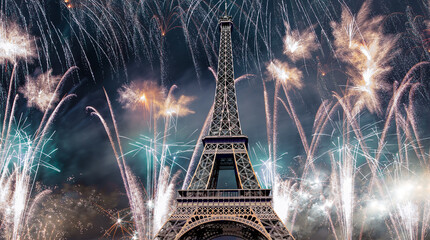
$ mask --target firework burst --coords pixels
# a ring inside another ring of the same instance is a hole
[[[378,92],[390,90],[390,86],[384,81],[384,77],[390,72],[392,68],[389,62],[396,54],[394,47],[398,37],[390,35],[383,35],[383,16],[369,18],[370,2],[366,1],[356,16],[352,15],[349,9],[343,8],[342,12],[341,23],[331,22],[331,26],[333,30],[335,51],[337,57],[342,61],[348,64],[348,73],[351,79],[353,85],[350,89],[350,94],[358,98],[355,103],[357,111],[365,107],[371,112],[381,113],[382,111]]]
[[[0,59],[3,63],[8,61],[14,63],[20,60],[29,60],[36,55],[33,45],[32,41],[30,40],[30,36],[25,33],[17,24],[13,23],[7,24],[7,22],[3,21],[3,17],[0,17],[2,24],[0,24]]]
[[[194,111],[190,110],[188,106],[194,99],[196,98],[182,95],[177,99],[172,98],[174,97],[168,97],[161,108],[159,112],[160,115],[166,117],[177,116],[182,117],[194,113]]]
[[[132,82],[127,85],[123,85],[121,89],[118,91],[119,95],[118,101],[121,103],[124,108],[135,109],[141,108],[148,112],[152,108],[159,107],[162,103],[164,98],[164,94],[165,90],[156,83],[152,81],[144,81],[140,84],[136,83],[137,82]]]
[[[50,70],[45,73],[43,73],[36,77],[35,78],[31,77],[27,77],[26,84],[18,90],[22,93],[27,100],[27,107],[37,107],[40,111],[44,112],[50,108],[52,103],[53,104],[58,101],[58,97],[55,91],[57,85],[62,77],[60,76],[52,76],[52,70]]]
[[[270,75],[275,79],[285,86],[286,86],[287,89],[296,88],[300,89],[304,86],[302,80],[303,74],[300,70],[295,67],[291,66],[287,63],[280,62],[279,60],[274,60],[268,64],[267,69]]]
[[[289,57],[292,61],[296,62],[300,59],[308,59],[312,57],[312,52],[318,49],[319,46],[316,40],[316,36],[314,32],[312,26],[301,33],[297,30],[292,30],[289,24],[285,22],[286,33],[284,39],[284,54]]]

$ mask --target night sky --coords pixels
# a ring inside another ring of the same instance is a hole
[[[65,2],[57,0],[33,0],[41,5],[21,0],[1,0],[1,19],[5,22],[17,22],[34,40],[40,56],[29,63],[19,65],[15,90],[26,83],[26,75],[34,76],[53,68],[53,75],[61,75],[70,67],[75,65],[79,67],[66,81],[61,90],[60,97],[72,92],[77,95],[61,108],[50,130],[52,137],[45,147],[46,152],[55,151],[43,159],[58,168],[60,172],[44,167],[38,169],[34,194],[43,189],[49,189],[53,191],[38,214],[59,212],[61,222],[56,225],[63,239],[99,239],[114,222],[102,209],[112,213],[128,208],[128,201],[114,154],[102,124],[86,110],[87,105],[95,107],[107,119],[111,119],[103,88],[111,99],[125,153],[136,149],[136,142],[142,142],[143,136],[153,137],[149,118],[143,111],[124,108],[119,101],[118,91],[123,85],[153,81],[168,90],[173,84],[178,87],[173,94],[177,98],[182,95],[195,97],[188,107],[195,113],[173,119],[167,140],[168,144],[179,144],[178,150],[185,150],[176,154],[173,148],[170,158],[175,154],[177,161],[171,172],[179,174],[176,183],[178,190],[182,185],[191,155],[213,101],[216,82],[209,68],[216,69],[219,35],[216,22],[223,10],[223,1],[161,1],[157,4],[144,0],[143,7],[134,11],[134,1],[106,0],[70,0]],[[346,65],[334,55],[332,43],[334,39],[329,22],[340,21],[342,1],[354,15],[358,12],[364,1],[348,0],[323,0],[307,1],[303,0],[247,1],[228,1],[228,13],[233,16],[234,27],[232,35],[236,77],[246,74],[253,75],[235,84],[242,130],[249,138],[250,158],[260,178],[264,173],[262,164],[268,157],[264,94],[262,81],[266,81],[270,110],[273,111],[274,82],[265,67],[274,59],[289,61],[283,53],[284,22],[289,22],[292,29],[302,31],[312,26],[316,35],[318,48],[309,59],[300,60],[295,64],[303,73],[303,89],[291,89],[289,94],[306,135],[311,139],[315,116],[323,100],[334,100],[333,93],[342,93],[349,82]],[[424,22],[430,15],[424,0],[378,0],[371,3],[370,17],[384,15],[383,33],[399,37],[394,48],[398,50],[388,64],[393,68],[383,79],[391,87],[395,81],[401,81],[410,68],[419,62],[429,60],[428,46],[423,43],[429,36]],[[305,159],[305,153],[295,124],[283,106],[279,103],[278,128],[278,173],[284,179],[299,180]],[[294,229],[299,239],[333,239],[326,219],[301,215]],[[427,70],[422,70],[421,77],[422,88],[416,98],[418,130],[422,139],[427,139],[430,133],[428,125],[429,103]],[[25,98],[20,98],[15,116],[25,119],[29,134],[35,131],[43,113],[35,108],[27,107]],[[144,150],[126,156],[127,163],[142,185],[146,187],[146,156]],[[360,116],[360,126],[373,125],[372,129],[383,129],[385,111],[378,115],[364,110]],[[12,63],[4,63],[2,67],[1,98],[5,102]],[[365,239],[389,239],[382,222],[369,232]],[[320,157],[317,163],[329,181],[330,158]],[[326,137],[319,145],[320,154],[333,147],[337,138]],[[387,109],[392,93],[392,89],[380,92],[382,109]],[[387,139],[387,149],[395,148],[396,130],[390,129]],[[394,158],[396,150],[385,155],[384,162]],[[162,135],[164,120],[159,118],[158,130]],[[179,13],[173,6],[179,6],[187,13]],[[335,130],[327,130],[327,136],[336,135]],[[421,27],[415,30],[411,25],[410,20]],[[95,21],[92,10],[101,18]],[[423,147],[428,150],[428,141],[423,141]],[[131,20],[130,12],[136,13],[135,19]],[[339,126],[340,122],[333,120],[332,125]],[[96,12],[111,12],[112,16]],[[143,30],[141,35],[136,34],[137,29]],[[360,158],[356,164],[365,164]],[[358,189],[357,194],[364,190]]]

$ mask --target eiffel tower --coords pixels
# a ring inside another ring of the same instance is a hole
[[[179,190],[176,202],[176,209],[155,237],[156,240],[206,240],[219,239],[223,236],[235,237],[241,239],[272,240],[290,240],[294,239],[272,208],[272,201],[271,190],[261,188],[248,155],[248,137],[242,134],[237,107],[234,78],[231,34],[232,30],[232,19],[226,12],[219,20],[221,36],[220,41],[217,81],[213,115],[209,134],[203,139],[204,149],[199,163],[187,190]]]

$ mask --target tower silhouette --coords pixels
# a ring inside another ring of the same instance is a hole
[[[241,130],[235,92],[232,45],[231,37],[232,27],[232,18],[226,13],[219,19],[220,31],[220,41],[217,80],[213,114],[209,134],[203,139],[204,147],[200,161],[187,190],[178,191],[176,209],[155,237],[158,240],[208,240],[223,236],[230,236],[245,239],[265,240],[270,239],[278,240],[282,239],[289,240],[294,239],[274,211],[272,207],[272,201],[271,190],[261,188],[248,155],[248,137],[243,135]]]

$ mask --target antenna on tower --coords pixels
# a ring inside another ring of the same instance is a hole
[[[225,0],[225,16],[227,16],[227,0]]]

